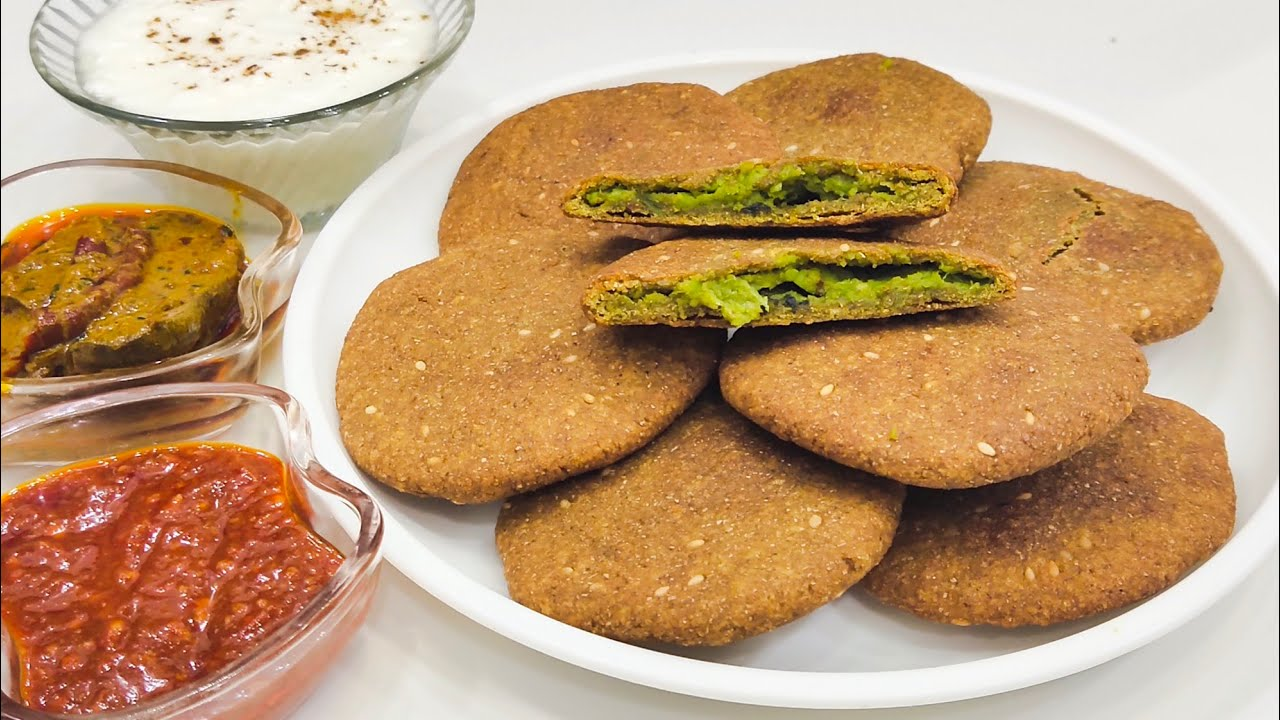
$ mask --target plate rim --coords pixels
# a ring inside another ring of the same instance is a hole
[[[1259,565],[1280,539],[1280,477],[1278,473],[1260,504],[1218,552],[1167,591],[1094,626],[1036,646],[988,658],[926,668],[856,672],[798,671],[745,667],[669,654],[601,637],[541,615],[474,580],[413,539],[396,516],[385,512],[385,558],[421,588],[464,616],[494,632],[548,656],[617,679],[687,695],[746,704],[798,708],[872,708],[918,706],[986,696],[1030,686],[1086,670],[1144,646],[1191,620],[1230,592]],[[315,240],[299,273],[292,298],[307,297],[323,268],[330,268],[343,242],[355,236],[355,219],[404,175],[461,134],[493,124],[540,101],[628,76],[746,63],[795,64],[845,53],[839,50],[778,48],[664,55],[637,62],[620,63],[555,77],[527,91],[497,97],[416,141],[378,169],[341,205]],[[1126,150],[1203,202],[1233,235],[1268,286],[1273,299],[1280,296],[1280,278],[1261,258],[1260,233],[1229,200],[1177,161],[1139,137],[1077,106],[1022,86],[985,75],[941,68],[979,91],[1038,108]],[[299,325],[287,314],[281,353],[285,387],[307,407],[326,401],[309,391],[324,384],[299,382],[298,377],[314,370],[307,360],[316,327]],[[337,437],[337,429],[322,421],[328,437]],[[1095,638],[1108,634],[1118,636],[1098,645]],[[1045,655],[1059,656],[1050,664],[1042,659]]]

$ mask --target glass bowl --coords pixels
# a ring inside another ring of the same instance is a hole
[[[80,716],[53,714],[27,708],[10,696],[17,674],[8,633],[4,633],[2,715],[9,720],[44,720],[85,717],[103,720],[153,720],[176,717],[197,717],[207,720],[229,720],[242,717],[277,718],[287,715],[310,693],[366,617],[376,587],[382,540],[382,521],[379,509],[366,494],[330,474],[314,458],[308,424],[299,403],[282,390],[247,383],[186,383],[161,386],[132,388],[74,400],[4,422],[0,430],[3,462],[0,471],[4,491],[55,469],[69,460],[77,461],[152,445],[208,438],[198,428],[99,436],[87,443],[79,431],[84,423],[100,425],[120,414],[146,414],[156,406],[185,401],[217,406],[235,420],[216,436],[216,440],[237,443],[269,452],[284,461],[296,509],[314,529],[346,557],[335,575],[300,613],[263,638],[251,652],[209,676],[126,709]]]
[[[311,225],[320,222],[372,172],[399,149],[411,117],[424,92],[452,58],[469,31],[474,17],[474,0],[423,0],[437,25],[435,50],[426,62],[410,74],[374,92],[330,106],[298,114],[241,121],[190,121],[143,115],[102,104],[86,94],[77,77],[75,53],[81,33],[118,0],[47,0],[38,11],[30,35],[30,53],[37,72],[56,92],[122,133],[143,157],[177,162],[224,175],[261,189],[277,197]]]
[[[256,381],[262,348],[279,331],[298,268],[298,246],[303,233],[298,220],[283,204],[261,192],[231,180],[191,168],[158,161],[91,159],[60,162],[33,168],[0,180],[0,229],[7,235],[15,226],[46,213],[85,204],[116,203],[187,206],[222,220],[236,229],[250,262],[237,287],[241,321],[226,335],[210,345],[180,356],[140,366],[58,378],[10,378],[0,388],[0,419],[5,420],[71,398],[127,387],[189,381]],[[161,414],[137,420],[142,426],[170,421],[184,423],[191,420],[191,404],[183,403],[177,417]]]

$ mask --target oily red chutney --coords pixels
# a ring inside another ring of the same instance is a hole
[[[21,701],[34,709],[77,714],[122,708],[204,678],[252,650],[267,634],[301,611],[335,573],[344,559],[294,511],[282,461],[268,453],[225,443],[187,443],[139,450],[65,467],[5,494],[2,507],[3,572],[0,614],[19,657]]]

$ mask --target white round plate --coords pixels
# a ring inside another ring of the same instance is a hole
[[[1186,622],[1236,586],[1277,542],[1277,284],[1261,270],[1243,223],[1206,183],[1196,180],[1136,140],[1055,101],[993,80],[955,73],[989,101],[996,121],[984,159],[1009,159],[1060,167],[1169,201],[1192,211],[1221,248],[1226,268],[1215,312],[1194,332],[1146,349],[1152,371],[1150,392],[1184,401],[1225,430],[1239,495],[1237,529],[1227,547],[1168,591],[1124,612],[1052,628],[1011,631],[934,625],[879,606],[856,590],[785,628],[726,648],[688,651],[637,647],[589,634],[528,610],[508,598],[492,535],[497,506],[461,507],[401,494],[372,482],[353,466],[340,444],[334,402],[335,369],[345,331],[370,291],[393,272],[437,255],[435,232],[449,186],[463,158],[498,121],[539,101],[573,91],[647,81],[698,82],[723,91],[765,72],[823,56],[815,52],[763,51],[748,54],[676,57],[569,78],[488,107],[405,150],[369,179],[335,214],[310,251],[294,291],[283,344],[286,386],[310,412],[320,462],[378,498],[386,514],[385,555],[409,578],[453,608],[495,631],[549,655],[621,679],[691,695],[762,705],[851,708],[920,705],[993,694],[1076,673],[1142,646]]]

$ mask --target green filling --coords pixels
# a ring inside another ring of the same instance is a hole
[[[939,300],[961,303],[968,298],[989,293],[993,280],[972,275],[932,263],[855,267],[799,263],[775,269],[716,277],[686,279],[665,290],[640,289],[629,295],[617,295],[606,301],[608,313],[668,312],[674,309],[681,318],[717,315],[735,328],[753,322],[770,310],[800,312],[836,306],[881,310],[903,309]]]
[[[613,181],[581,194],[582,201],[589,207],[610,214],[658,216],[725,213],[769,214],[787,210],[820,211],[846,211],[935,204],[945,196],[944,186],[927,171],[908,169],[896,171],[859,169],[851,164],[821,162],[787,163],[773,166],[749,162],[713,175],[706,181],[698,184],[675,182],[667,184],[622,183]],[[847,207],[851,201],[857,201],[859,208]]]

